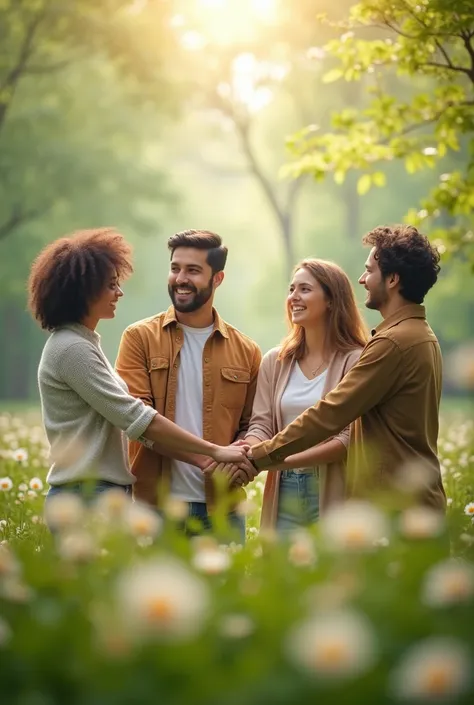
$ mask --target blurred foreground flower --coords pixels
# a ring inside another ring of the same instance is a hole
[[[131,499],[121,489],[113,488],[99,494],[94,504],[94,512],[98,518],[107,522],[116,522],[122,520],[124,517],[125,511],[131,503]]]
[[[79,525],[83,518],[85,513],[85,508],[82,501],[78,496],[71,493],[61,493],[47,498],[44,509],[46,522],[51,530],[62,530]]]
[[[125,511],[125,523],[126,527],[132,535],[138,538],[145,538],[143,537],[155,538],[158,534],[162,526],[162,519],[154,510],[143,504],[129,502]]]
[[[445,527],[444,515],[438,511],[427,507],[419,506],[415,506],[407,509],[403,512],[400,518],[400,531],[403,536],[410,539],[423,539],[434,538],[440,535],[443,531]]]
[[[0,578],[6,578],[17,575],[21,572],[21,568],[20,564],[10,549],[5,543],[0,546]]]
[[[443,700],[456,697],[466,689],[469,681],[471,660],[467,648],[461,643],[453,639],[437,637],[431,637],[411,647],[402,659],[399,665],[392,674],[391,684],[393,693],[400,698],[409,699],[434,699]]]
[[[198,543],[192,560],[192,564],[197,571],[210,575],[217,575],[226,571],[230,568],[232,561],[230,552],[221,546],[217,546],[208,545],[201,548]]]
[[[322,536],[328,546],[336,550],[362,550],[373,549],[378,541],[387,537],[389,533],[388,523],[383,513],[369,502],[351,500],[329,510],[321,521]]]
[[[219,632],[225,637],[233,639],[242,639],[251,635],[255,629],[254,621],[248,615],[235,613],[236,614],[228,614],[222,617],[219,623]]]
[[[342,610],[311,618],[295,628],[290,635],[287,644],[287,652],[290,659],[298,666],[319,676],[342,678],[355,676],[368,670],[375,661],[375,638],[372,626],[366,618],[361,614],[347,610]]]
[[[441,607],[470,601],[474,595],[474,570],[473,566],[460,560],[448,559],[432,567],[426,574],[423,589],[423,598],[425,603],[431,606],[437,607]]]
[[[78,529],[61,535],[59,540],[58,549],[60,555],[64,560],[77,563],[83,563],[92,560],[97,554],[98,550],[95,542],[90,534],[84,530]]]
[[[4,478],[0,478],[0,491],[9,491],[13,488],[13,484],[12,480],[8,477],[2,477]]]
[[[187,518],[189,509],[187,503],[175,498],[168,497],[165,503],[164,508],[165,515],[170,519],[174,521],[183,521]]]
[[[191,638],[199,632],[207,615],[210,603],[209,589],[204,581],[189,571],[185,565],[172,558],[164,557],[133,565],[120,576],[117,586],[117,600],[118,614],[124,620],[124,624],[136,638],[181,639]]]
[[[288,559],[293,565],[302,567],[314,565],[316,561],[316,552],[314,540],[308,531],[298,531],[291,536],[291,540],[288,552]]]

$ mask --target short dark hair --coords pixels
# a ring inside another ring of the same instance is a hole
[[[33,317],[39,322],[42,328],[51,331],[62,325],[81,322],[87,314],[91,302],[97,299],[107,285],[108,278],[115,273],[120,281],[126,278],[133,272],[131,257],[132,250],[121,234],[112,228],[100,228],[79,231],[50,243],[40,253],[32,264],[28,282],[28,304]]]
[[[213,274],[223,270],[225,266],[227,258],[228,250],[226,246],[222,245],[222,239],[218,234],[205,230],[196,230],[190,229],[175,234],[168,239],[168,247],[171,252],[171,258],[175,250],[179,247],[183,247],[194,248],[208,251],[207,262],[211,267]]]
[[[429,242],[428,238],[420,233],[416,227],[407,225],[397,225],[392,227],[386,226],[379,226],[364,236],[363,243],[375,247],[375,256],[377,260],[383,277],[385,278],[391,274],[398,274],[400,278],[400,295],[410,302],[421,304],[430,288],[436,283],[440,268],[439,262],[440,258],[438,250]]]

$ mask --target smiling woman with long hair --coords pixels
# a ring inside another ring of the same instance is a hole
[[[356,363],[367,340],[366,328],[356,303],[352,286],[345,272],[337,264],[319,259],[305,259],[295,267],[287,299],[287,317],[290,330],[280,346],[271,350],[264,356],[260,370],[252,417],[246,438],[247,443],[254,444],[270,439],[309,407],[315,404],[337,385],[350,368]],[[329,505],[344,499],[345,487],[345,464],[350,429],[345,429],[342,433],[325,443],[286,459],[285,470],[272,469],[268,472],[264,494],[261,525],[265,528],[276,528],[280,534],[314,523]]]
[[[118,301],[123,295],[120,283],[132,273],[131,248],[120,233],[111,228],[82,231],[49,244],[38,256],[32,266],[28,284],[30,310],[43,329],[52,332],[44,347],[38,371],[38,377],[44,425],[51,448],[51,466],[47,480],[51,486],[47,496],[66,490],[80,494],[94,494],[113,487],[129,493],[135,479],[129,470],[126,438],[159,444],[167,450],[205,455],[228,462],[239,462],[243,456],[242,449],[216,446],[183,430],[138,399],[129,395],[127,385],[116,373],[103,353],[96,327],[100,320],[113,318]]]

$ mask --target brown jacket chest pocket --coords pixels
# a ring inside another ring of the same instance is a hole
[[[244,407],[249,382],[250,382],[250,371],[235,368],[225,367],[221,369],[221,382],[220,401],[223,407],[234,409]]]
[[[170,364],[168,358],[158,357],[152,357],[149,361],[149,372],[152,392],[155,399],[161,399],[165,397],[167,389],[169,369]]]

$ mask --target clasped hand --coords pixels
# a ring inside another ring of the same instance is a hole
[[[203,472],[210,477],[216,473],[225,478],[226,482],[231,486],[244,486],[253,481],[259,472],[252,464],[246,455],[250,448],[250,445],[241,440],[236,442],[224,450],[229,452],[230,448],[240,451],[240,456],[232,462],[218,462],[217,459],[213,461],[211,459],[207,466],[203,468]]]

